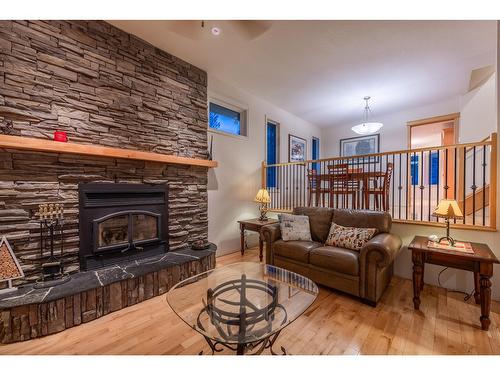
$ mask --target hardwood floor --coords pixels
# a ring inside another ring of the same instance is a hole
[[[462,294],[448,293],[442,288],[425,286],[421,299],[421,312],[413,311],[411,281],[395,278],[375,309],[355,299],[326,288],[321,287],[319,297],[306,313],[285,329],[275,344],[276,349],[283,345],[290,354],[490,354],[500,354],[500,302],[493,302],[492,307],[490,331],[486,332],[479,329],[479,307],[470,300],[464,303]],[[208,347],[203,338],[184,323],[171,311],[163,295],[116,312],[96,320],[53,335],[25,342],[0,346],[0,354],[197,354],[202,350],[208,354]],[[258,261],[258,249],[246,250],[244,257],[238,252],[216,259],[219,266],[243,260]],[[221,354],[233,354],[226,351]]]

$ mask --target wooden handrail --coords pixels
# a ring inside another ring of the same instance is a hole
[[[56,142],[51,140],[7,135],[0,135],[0,148],[46,152],[55,153],[85,155],[102,157],[148,161],[170,164],[190,165],[211,168],[217,167],[217,161],[177,156],[136,150],[123,149],[94,145],[81,144],[66,142]]]
[[[290,165],[305,165],[311,163],[351,159],[359,159],[371,157],[375,157],[398,154],[403,154],[407,153],[409,154],[432,151],[450,149],[454,149],[458,147],[463,148],[475,147],[482,146],[491,146],[495,142],[491,141],[494,134],[496,138],[496,133],[492,133],[490,140],[478,142],[467,143],[450,145],[442,146],[438,146],[406,150],[389,151],[385,152],[376,153],[360,155],[345,157],[334,157],[317,159],[313,160],[309,160],[298,162],[291,162],[271,164],[265,164],[265,167],[276,167]]]

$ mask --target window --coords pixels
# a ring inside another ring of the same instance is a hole
[[[436,152],[431,152],[430,157],[429,178],[429,184],[432,185],[437,185],[439,182],[439,151],[434,151]]]
[[[312,137],[312,159],[314,160],[318,160],[320,157],[320,141],[318,138],[314,137]],[[318,171],[319,172],[320,165],[318,164],[320,163],[313,163],[312,167]]]
[[[219,102],[210,101],[209,106],[209,128],[221,132],[233,135],[247,136],[247,128],[246,124],[247,120],[247,111],[237,107]]]
[[[419,155],[412,155],[410,160],[411,182],[412,185],[415,186],[419,184]]]
[[[279,124],[275,122],[268,120],[266,124],[266,165],[275,164],[279,162],[278,157],[279,150],[278,145]],[[267,181],[267,188],[273,188],[277,186],[277,172],[276,167],[267,168],[266,183]]]

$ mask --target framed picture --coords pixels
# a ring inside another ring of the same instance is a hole
[[[306,151],[307,142],[305,139],[289,134],[289,162],[298,162],[305,161],[307,155]]]
[[[379,153],[380,139],[380,134],[374,134],[372,135],[354,137],[342,139],[340,141],[340,157],[349,157]],[[379,161],[379,157],[372,156],[359,160],[369,163],[376,163]],[[357,161],[354,158],[353,162]]]

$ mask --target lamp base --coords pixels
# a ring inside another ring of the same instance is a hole
[[[446,240],[450,246],[454,246],[455,244],[455,240],[449,236],[444,236],[439,239],[438,243],[441,243],[442,240]]]
[[[262,203],[259,208],[260,214],[259,221],[267,221],[268,219],[266,215],[267,215],[267,210],[268,212],[267,205],[264,203]]]

